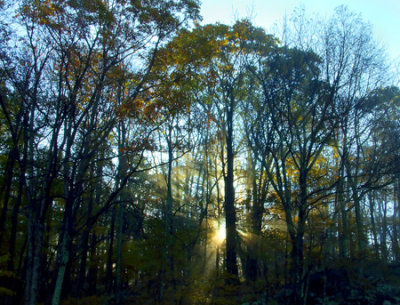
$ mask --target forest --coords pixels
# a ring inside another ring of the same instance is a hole
[[[5,305],[95,305],[196,304],[279,305],[400,304],[400,100],[399,75],[372,33],[372,27],[358,14],[341,5],[321,20],[308,17],[303,10],[295,10],[272,35],[247,19],[238,20],[232,24],[201,24],[199,0],[8,0],[0,2],[0,302]]]

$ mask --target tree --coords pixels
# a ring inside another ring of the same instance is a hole
[[[313,174],[317,167],[323,151],[328,145],[335,129],[336,119],[334,111],[334,104],[329,94],[329,87],[320,78],[320,73],[318,68],[319,58],[314,54],[284,47],[269,58],[260,60],[261,64],[253,69],[262,89],[262,95],[261,100],[255,103],[253,110],[255,117],[250,130],[250,139],[254,150],[258,156],[271,156],[271,161],[262,158],[269,180],[280,203],[283,207],[288,230],[292,245],[291,254],[292,262],[293,282],[296,288],[294,299],[296,304],[302,300],[306,299],[304,271],[304,237],[308,215],[316,204],[320,203],[331,186],[321,183],[321,176]],[[265,162],[272,162],[270,166]]]
[[[109,3],[98,1],[91,3],[84,1],[80,3],[53,1],[46,3],[34,1],[20,2],[19,17],[26,30],[24,50],[26,57],[14,63],[20,74],[9,75],[23,101],[22,108],[24,143],[20,159],[23,180],[19,183],[25,186],[30,214],[28,216],[28,248],[26,282],[26,304],[35,304],[37,298],[44,225],[48,212],[54,202],[52,192],[56,178],[63,177],[64,191],[56,195],[64,197],[64,214],[60,231],[55,270],[57,274],[52,304],[58,304],[76,229],[76,215],[81,206],[87,172],[96,155],[95,149],[107,140],[120,117],[118,113],[123,106],[115,103],[117,84],[121,76],[129,77],[123,81],[129,84],[129,96],[123,104],[136,100],[151,69],[160,44],[171,37],[175,30],[199,14],[196,1],[184,1],[169,3],[159,1],[148,4],[120,1]],[[88,219],[86,225],[91,226],[96,219],[114,203],[112,199],[123,187],[138,166],[134,164],[99,210]],[[42,150],[39,144],[45,139],[50,144],[44,149],[49,161],[44,168],[38,161]],[[130,74],[124,72],[132,69],[128,61],[142,62],[143,67]],[[35,192],[36,185],[43,185],[43,191]],[[5,113],[10,112],[6,104],[2,103]],[[51,107],[47,113],[43,111],[45,107]]]

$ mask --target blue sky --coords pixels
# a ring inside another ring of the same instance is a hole
[[[214,23],[218,21],[222,23],[232,24],[237,19],[250,16],[255,24],[264,28],[268,31],[274,24],[279,22],[285,14],[290,15],[294,8],[304,6],[308,15],[317,14],[321,16],[329,16],[337,6],[344,4],[353,12],[360,13],[364,21],[371,23],[373,27],[375,38],[379,43],[383,44],[386,49],[388,54],[393,60],[400,61],[400,0],[305,0],[202,0],[201,13],[203,17],[203,23]]]

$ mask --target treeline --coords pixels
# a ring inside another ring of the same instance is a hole
[[[400,216],[400,91],[382,50],[373,39],[370,28],[359,16],[340,6],[328,20],[313,21],[299,11],[283,24],[280,35],[269,35],[246,19],[231,26],[221,24],[199,25],[199,3],[195,0],[166,1],[36,0],[13,3],[1,2],[0,42],[0,298],[3,304],[378,304],[400,301],[400,248],[399,244]]]

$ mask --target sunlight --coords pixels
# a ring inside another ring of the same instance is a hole
[[[222,244],[225,240],[226,236],[226,230],[225,223],[226,222],[222,221],[216,226],[215,238],[215,242],[218,244]]]

